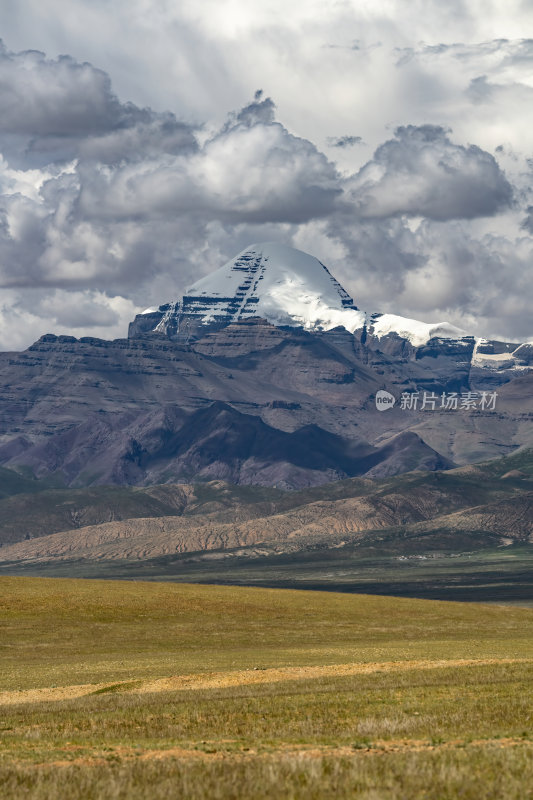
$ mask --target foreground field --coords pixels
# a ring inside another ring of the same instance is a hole
[[[147,583],[2,578],[0,584],[1,731],[0,776],[4,797],[60,798],[346,798],[533,798],[533,716],[531,688],[533,673],[533,612],[528,609],[324,593]]]

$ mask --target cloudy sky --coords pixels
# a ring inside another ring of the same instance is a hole
[[[298,247],[323,259],[363,309],[389,311],[429,321],[446,319],[474,333],[518,340],[533,339],[533,37],[533,0],[317,0],[262,0],[89,0],[2,0],[0,7],[0,301],[0,349],[21,349],[46,332],[112,337],[124,335],[136,311],[176,298],[190,282],[214,269],[251,242],[275,240]]]

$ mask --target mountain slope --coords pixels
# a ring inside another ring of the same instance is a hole
[[[353,546],[391,548],[400,553],[442,547],[475,548],[488,542],[529,541],[533,532],[532,504],[533,476],[525,471],[507,470],[509,462],[503,461],[440,473],[413,473],[380,481],[353,480],[292,493],[275,492],[253,488],[245,493],[223,484],[212,484],[205,487],[158,487],[152,490],[132,490],[142,497],[147,494],[173,501],[176,507],[155,518],[123,519],[42,536],[40,529],[33,532],[38,538],[3,547],[0,554],[3,562],[77,561],[142,560],[180,553],[196,553],[195,558],[208,557],[209,551],[235,552],[245,547],[247,558],[254,554],[248,548],[260,545],[259,555],[269,551],[297,553],[312,548],[335,548],[350,541]],[[533,454],[522,453],[521,461],[533,469]]]

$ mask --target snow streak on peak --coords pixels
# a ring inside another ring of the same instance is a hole
[[[363,327],[365,316],[363,312],[358,311],[352,299],[318,259],[294,248],[275,243],[263,243],[250,246],[220,269],[198,281],[188,289],[184,297],[184,306],[190,307],[196,302],[198,310],[202,309],[203,321],[207,323],[229,316],[234,320],[252,316],[261,317],[275,325],[297,326],[310,330],[327,330],[341,325],[351,332]]]
[[[427,323],[387,313],[373,316],[372,325],[372,334],[379,338],[391,333],[395,333],[401,337],[408,340],[413,346],[418,347],[425,345],[432,338],[443,338],[460,339],[469,335],[464,331],[447,322],[433,323]]]

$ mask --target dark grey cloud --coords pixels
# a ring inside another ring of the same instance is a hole
[[[530,265],[533,260],[533,238],[524,235],[517,239],[495,234],[475,235],[468,221],[437,222],[425,219],[412,230],[404,218],[359,221],[337,217],[327,222],[327,236],[333,244],[342,243],[345,253],[336,261],[330,258],[328,264],[334,273],[352,294],[359,307],[388,312],[432,322],[447,320],[476,335],[508,338],[516,341],[532,339],[531,310],[533,294],[530,278]]]
[[[380,41],[376,41],[366,44],[358,39],[354,39],[351,43],[346,45],[340,44],[328,44],[324,46],[330,49],[350,50],[359,53],[366,53],[381,47],[383,43]]]
[[[532,234],[533,234],[533,206],[528,206],[526,210],[526,217],[523,219],[521,227],[525,230]]]
[[[327,220],[327,235],[334,241],[341,243],[346,254],[336,263],[330,262],[331,267],[336,275],[343,284],[350,287],[359,306],[366,309],[379,310],[391,298],[396,298],[404,291],[406,278],[412,272],[424,266],[426,260],[423,252],[418,250],[416,236],[400,217],[376,220],[360,220],[348,212]]]
[[[505,84],[501,84],[490,80],[486,75],[481,75],[471,80],[465,92],[468,99],[474,104],[479,105],[483,104],[502,105],[506,103],[523,104],[530,104],[533,100],[533,88],[520,82],[509,82]]]
[[[366,218],[382,218],[399,215],[422,216],[441,221],[460,218],[467,219],[493,215],[511,204],[513,195],[512,188],[493,156],[475,145],[464,146],[453,143],[444,127],[429,125],[407,125],[396,129],[394,138],[379,146],[371,160],[362,168],[352,181],[351,194],[359,216]]]
[[[461,64],[489,59],[496,69],[502,70],[512,65],[529,65],[533,60],[533,39],[518,39],[497,38],[474,43],[468,42],[439,43],[432,45],[423,45],[415,47],[396,48],[397,66],[404,66],[414,60],[438,60],[444,58],[454,59]]]
[[[234,224],[245,223],[302,222],[332,213],[342,190],[335,166],[309,141],[292,135],[280,123],[258,117],[252,123],[250,107],[246,106],[244,115],[234,114],[221,130],[194,153],[189,152],[117,163],[113,169],[99,170],[91,163],[80,162],[76,172],[79,182],[79,190],[75,202],[75,212],[102,225],[107,220],[123,221],[153,221],[180,216],[208,221],[217,219]],[[49,180],[43,191],[49,199],[63,195],[65,183],[71,184],[68,175]]]
[[[463,321],[463,326],[481,336],[493,335],[518,340],[532,339],[531,310],[533,295],[529,278],[531,261],[533,257],[533,239],[526,237],[513,238],[494,234],[475,236],[464,222],[452,222],[447,225],[424,221],[416,231],[417,250],[425,259],[425,266],[412,273],[406,283],[404,303],[410,298],[416,309],[428,302],[427,293],[433,291],[432,301],[435,308],[441,309],[443,317]]]
[[[65,56],[51,61],[41,53],[29,52],[14,54],[3,48],[0,59],[5,78],[0,83],[0,149],[4,159],[0,164],[0,286],[5,288],[48,287],[102,289],[140,298],[157,275],[173,275],[177,291],[194,271],[195,252],[205,245],[207,228],[217,221],[225,226],[297,224],[331,214],[342,191],[335,166],[310,141],[293,135],[275,119],[275,104],[259,90],[251,103],[230,114],[226,123],[200,146],[194,128],[177,120],[172,113],[157,113],[118,101],[104,72]],[[29,106],[17,112],[15,98]]]
[[[473,103],[480,103],[490,101],[493,96],[493,88],[489,82],[487,76],[483,75],[472,79],[467,90],[467,94]]]
[[[362,137],[353,135],[346,135],[339,137],[328,137],[327,143],[329,146],[341,148],[351,147],[355,145],[363,143]]]
[[[263,98],[263,90],[256,90],[253,101],[238,111],[230,115],[230,119],[227,125],[227,129],[237,124],[241,124],[250,127],[256,124],[272,124],[275,120],[275,110],[276,106],[270,97]]]
[[[51,60],[39,51],[10,52],[0,40],[0,147],[13,165],[22,167],[47,165],[53,162],[64,162],[79,156],[96,159],[106,163],[118,159],[137,158],[159,152],[175,153],[183,149],[193,149],[197,146],[193,128],[181,122],[171,113],[158,114],[147,108],[139,108],[132,103],[121,103],[112,90],[109,75],[88,63],[80,63],[66,55]]]
[[[33,136],[86,136],[128,124],[146,117],[147,113],[129,104],[121,104],[111,90],[111,83],[108,75],[90,64],[77,62],[69,56],[61,56],[56,59],[47,59],[44,53],[29,50],[18,54],[8,51],[4,44],[0,42],[0,99],[2,110],[0,118],[0,131],[9,133],[26,134]]]

